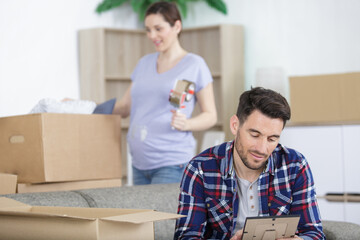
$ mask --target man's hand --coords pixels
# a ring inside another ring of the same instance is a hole
[[[243,229],[240,230],[235,233],[235,235],[229,240],[241,240],[243,233]],[[294,237],[290,238],[278,238],[275,240],[286,240],[303,239],[303,238],[298,237],[300,236],[295,235]]]
[[[295,235],[294,237],[290,238],[279,238],[275,240],[289,240],[300,239],[304,239],[299,237],[300,236]]]
[[[235,235],[229,240],[241,240],[243,233],[243,229],[240,230],[235,233]]]

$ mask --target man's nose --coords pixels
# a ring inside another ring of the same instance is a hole
[[[256,144],[256,151],[260,154],[262,154],[266,155],[268,146],[268,142],[266,138],[259,138]]]

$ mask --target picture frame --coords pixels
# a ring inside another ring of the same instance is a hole
[[[282,215],[278,216],[274,216],[250,217],[246,218],[244,229],[242,237],[242,240],[274,240],[278,238],[294,237],[297,230],[297,227],[300,219],[300,215]]]

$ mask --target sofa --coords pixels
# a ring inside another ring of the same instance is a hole
[[[29,193],[2,195],[30,205],[45,206],[83,207],[102,208],[129,208],[152,209],[165,212],[176,213],[178,204],[179,184],[158,184],[154,185],[128,186],[110,188],[88,189],[84,190],[53,192]],[[324,231],[328,240],[360,240],[360,226],[356,224],[352,223],[325,220],[323,223]],[[167,220],[163,221],[155,222],[155,240],[168,240],[173,238],[175,222],[175,220]]]

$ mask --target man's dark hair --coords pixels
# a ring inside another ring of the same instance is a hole
[[[282,119],[285,127],[286,121],[290,119],[291,113],[290,107],[286,99],[280,94],[270,89],[265,89],[261,87],[255,87],[250,90],[246,91],[240,96],[238,108],[236,114],[239,120],[241,125],[245,122],[247,118],[254,110],[258,110],[263,114],[271,118],[278,118]]]

